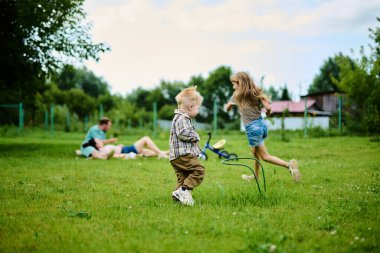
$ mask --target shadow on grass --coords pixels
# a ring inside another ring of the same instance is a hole
[[[60,158],[64,156],[69,157],[74,157],[76,156],[74,152],[77,147],[67,144],[50,144],[40,143],[38,144],[0,144],[0,158],[13,158],[36,157],[45,157],[47,156],[51,158]],[[68,150],[72,150],[72,152],[68,152]]]
[[[211,198],[206,199],[202,199],[204,203],[213,206],[228,206],[236,208],[237,207],[253,206],[262,207],[271,207],[279,205],[285,198],[284,194],[280,192],[273,192],[261,194],[260,195],[257,191],[251,190],[249,191],[232,192],[223,194],[217,194]]]
[[[204,193],[206,192],[198,193],[193,193],[193,196],[196,202],[194,208],[201,207],[206,207],[206,206],[215,208],[224,207],[228,207],[235,208],[251,206],[264,207],[271,207],[276,206],[281,204],[283,200],[287,200],[285,194],[278,191],[265,194],[261,195],[256,191],[236,191],[232,192],[225,192],[227,193],[214,192]],[[139,200],[136,204],[140,206],[158,208],[167,207],[173,204],[180,204],[172,200],[170,193],[166,194],[159,193],[149,197],[145,196]]]

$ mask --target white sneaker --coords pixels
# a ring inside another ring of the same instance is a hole
[[[250,181],[255,179],[255,176],[254,175],[250,175],[242,174],[242,179],[246,181]]]
[[[177,199],[184,205],[191,206],[193,206],[195,201],[193,199],[190,191],[188,190],[183,191],[181,187],[174,191],[173,191],[172,195]]]
[[[185,195],[185,199],[184,203],[187,205],[192,206],[195,204],[194,198],[193,200],[191,192],[190,190],[185,190],[187,191],[184,191]]]
[[[289,170],[292,176],[294,181],[296,182],[300,182],[301,180],[301,173],[299,171],[298,167],[298,163],[295,159],[291,159],[293,160],[290,160],[289,165]]]

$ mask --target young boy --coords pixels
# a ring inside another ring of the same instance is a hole
[[[169,160],[175,171],[177,178],[176,190],[172,193],[173,199],[178,201],[185,205],[191,206],[195,204],[191,194],[192,189],[200,185],[203,180],[205,172],[205,168],[200,163],[198,157],[201,151],[199,144],[200,138],[193,125],[191,119],[195,117],[198,113],[199,108],[202,103],[203,99],[194,86],[181,91],[175,98],[178,104],[178,109],[175,110],[170,132],[170,145]]]

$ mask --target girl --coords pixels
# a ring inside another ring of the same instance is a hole
[[[258,160],[262,159],[267,162],[287,168],[290,172],[295,182],[299,182],[301,179],[301,175],[298,169],[298,165],[297,161],[293,159],[288,162],[269,154],[264,143],[264,140],[267,136],[268,132],[267,127],[261,115],[261,106],[265,107],[267,117],[271,112],[270,98],[254,83],[252,78],[245,72],[238,72],[230,77],[234,91],[233,96],[226,106],[226,110],[229,111],[233,105],[237,105],[239,113],[240,114],[245,127],[249,143],[254,157]],[[258,178],[260,166],[256,160],[255,165],[255,174]],[[254,179],[254,176],[250,176],[242,175],[243,179],[248,180]]]

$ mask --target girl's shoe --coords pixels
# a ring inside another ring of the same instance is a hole
[[[298,163],[295,159],[291,159],[293,160],[290,160],[289,165],[289,170],[292,176],[294,181],[296,182],[300,182],[301,180],[301,173],[299,171],[298,167]]]

